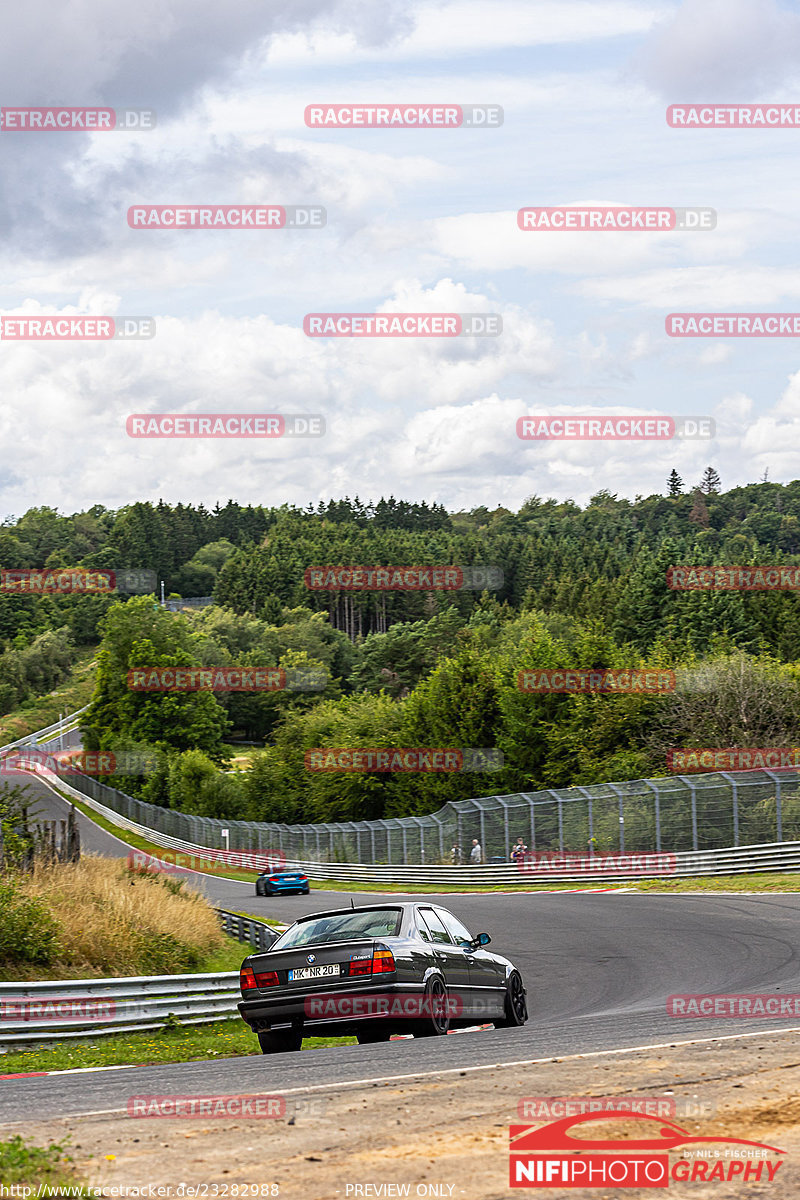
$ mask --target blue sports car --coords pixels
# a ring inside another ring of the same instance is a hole
[[[281,893],[295,892],[309,895],[310,887],[309,880],[305,873],[299,868],[288,865],[281,868],[265,872],[258,876],[256,883],[256,895],[261,896],[273,895]]]

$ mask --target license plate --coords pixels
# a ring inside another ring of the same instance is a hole
[[[313,966],[295,969],[288,971],[288,980],[292,981],[296,980],[318,978],[326,976],[336,976],[340,974],[340,964],[328,964],[330,965]]]

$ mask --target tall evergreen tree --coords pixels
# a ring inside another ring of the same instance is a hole
[[[721,480],[719,474],[712,466],[708,466],[703,475],[700,487],[703,493],[707,495],[718,495],[721,488]]]

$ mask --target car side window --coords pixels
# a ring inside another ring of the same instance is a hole
[[[438,915],[454,941],[458,944],[463,941],[467,941],[471,942],[473,938],[471,934],[461,922],[451,913],[439,909],[437,915]]]
[[[433,909],[427,908],[419,910],[424,919],[424,921],[430,931],[432,942],[439,944],[451,944],[450,936],[438,916]]]
[[[427,942],[431,941],[430,933],[420,912],[417,910],[415,915],[417,931],[421,939]]]

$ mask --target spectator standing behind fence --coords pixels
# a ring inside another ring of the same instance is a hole
[[[462,862],[462,851],[459,843],[455,842],[451,849],[451,861],[453,865],[460,865]]]
[[[470,854],[470,861],[472,864],[479,865],[482,863],[482,849],[478,839],[472,839],[472,848]]]
[[[523,858],[527,852],[527,846],[524,842],[522,837],[519,837],[516,842],[511,851],[510,857],[511,861],[516,862]]]

